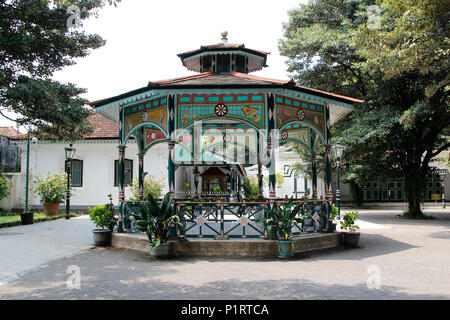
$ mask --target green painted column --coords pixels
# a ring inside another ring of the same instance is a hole
[[[168,132],[169,136],[168,143],[168,152],[169,150],[168,159],[168,179],[169,191],[173,196],[175,192],[175,168],[173,160],[174,160],[175,138],[174,134],[175,132],[175,95],[169,95],[168,98]]]
[[[333,198],[332,183],[332,176],[331,155],[331,145],[326,145],[325,148],[325,173],[326,177],[325,182],[325,198],[331,202]]]
[[[175,142],[173,141],[169,141],[168,144],[169,144],[168,149],[169,149],[168,162],[168,179],[169,189],[170,193],[174,194],[175,192],[175,168],[173,160],[174,148]]]
[[[144,143],[144,139],[145,131],[144,127],[140,127],[137,135],[138,155],[138,198],[141,202],[144,198],[144,147],[145,149]]]
[[[124,199],[125,201],[125,190],[124,186],[125,170],[124,159],[125,161],[125,148],[127,148],[123,145],[124,133],[123,129],[124,127],[124,112],[123,103],[119,107],[119,144],[118,148],[119,150],[118,173],[118,186],[119,216],[118,226],[117,231],[120,232],[126,232],[125,228],[126,216]]]
[[[325,156],[325,173],[326,177],[325,182],[325,196],[327,200],[331,203],[333,199],[332,182],[332,177],[331,154],[331,130],[329,106],[327,103],[325,106],[326,128],[326,135]]]
[[[119,151],[118,172],[118,184],[119,192],[118,190],[119,210],[120,215],[119,217],[119,221],[118,232],[126,232],[125,227],[126,220],[125,213],[125,187],[124,183],[125,177],[125,162],[124,164],[125,156],[125,151],[126,147],[121,145],[118,147]]]
[[[26,168],[26,177],[25,196],[25,209],[24,213],[28,213],[29,193],[29,159],[30,145],[30,141],[29,132],[27,135],[27,149]]]
[[[267,139],[268,157],[270,158],[269,163],[267,166],[269,170],[269,198],[274,199],[276,198],[276,174],[275,151],[275,147],[273,144],[274,140],[275,120],[275,97],[273,93],[268,93],[267,96],[268,123],[267,130]]]
[[[313,152],[311,154],[312,173],[312,195],[313,197],[317,197],[317,159],[316,154],[317,153]]]
[[[258,197],[261,201],[264,197],[263,190],[263,178],[262,171],[261,152],[261,147],[260,147],[262,143],[261,138],[259,131],[257,133],[257,166],[258,174],[257,172],[258,180]]]

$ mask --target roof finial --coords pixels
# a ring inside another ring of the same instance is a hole
[[[222,44],[226,44],[228,41],[227,37],[228,33],[229,32],[225,31],[221,33],[222,38],[221,41]]]

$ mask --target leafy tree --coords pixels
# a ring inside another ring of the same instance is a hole
[[[76,140],[93,131],[86,119],[92,111],[84,107],[86,100],[79,96],[86,91],[71,83],[62,83],[51,79],[53,73],[75,63],[75,58],[86,57],[91,50],[104,46],[105,42],[98,34],[87,34],[79,28],[68,22],[71,13],[68,9],[69,5],[76,5],[79,10],[79,22],[97,14],[97,10],[105,5],[102,0],[85,0],[73,1],[57,0],[53,1],[45,0],[0,0],[0,114],[6,118],[4,111],[16,113],[19,117],[15,120],[18,124],[30,127],[47,138],[52,138],[60,140]]]
[[[246,200],[255,199],[257,199],[259,195],[259,188],[258,181],[257,177],[253,176],[247,176],[243,178],[242,186]]]
[[[12,184],[9,178],[0,170],[0,200],[8,196],[9,195]]]
[[[144,188],[144,198],[147,199],[150,194],[153,198],[157,199],[161,198],[163,194],[162,191],[166,184],[162,178],[158,180],[153,174],[149,174],[145,177],[143,186]],[[135,201],[139,200],[139,184],[138,179],[135,179],[131,188],[132,193],[133,193],[130,199]]]
[[[304,85],[364,99],[366,103],[356,106],[354,110],[335,125],[333,129],[334,141],[347,146],[343,160],[346,167],[344,178],[360,185],[370,181],[382,182],[393,176],[403,176],[408,209],[406,216],[415,218],[424,216],[419,207],[423,197],[430,160],[449,147],[450,117],[449,96],[449,48],[448,44],[449,28],[449,0],[316,0],[291,11],[289,22],[284,25],[285,37],[280,42],[280,52],[289,58],[288,64],[290,72],[295,72],[295,78]]]

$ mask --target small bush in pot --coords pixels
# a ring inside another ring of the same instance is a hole
[[[342,221],[340,221],[340,225],[341,229],[346,231],[342,232],[342,241],[345,246],[358,247],[360,235],[360,232],[355,232],[360,229],[358,225],[356,225],[356,220],[359,214],[359,211],[353,211],[345,214]]]
[[[169,245],[168,238],[169,224],[175,221],[180,227],[184,226],[179,221],[179,217],[173,213],[172,202],[173,197],[169,191],[164,197],[160,204],[151,194],[147,194],[147,200],[144,202],[140,202],[140,211],[136,213],[128,212],[133,215],[136,222],[136,228],[140,231],[146,233],[148,241],[151,245],[150,252],[152,256],[160,258],[168,257],[169,253]]]
[[[111,225],[115,220],[113,213],[106,205],[100,205],[102,206],[97,206],[89,209],[90,220],[93,221],[97,228],[93,230],[94,241],[95,245],[100,246],[108,246],[111,242],[111,234],[112,230],[110,229]]]
[[[58,213],[58,209],[61,202],[66,199],[67,193],[67,174],[66,173],[62,174],[48,174],[42,177],[39,177],[34,180],[33,189],[34,192],[37,192],[40,197],[40,201],[44,207],[44,213],[47,215],[55,215]]]
[[[292,229],[295,224],[302,222],[305,216],[299,214],[301,210],[302,204],[294,205],[292,197],[289,202],[280,204],[275,202],[272,208],[267,209],[267,211],[269,218],[261,220],[267,228],[269,235],[275,230],[278,234],[279,256],[281,258],[291,258],[294,254],[294,240],[291,239]]]

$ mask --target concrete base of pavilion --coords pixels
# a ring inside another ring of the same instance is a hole
[[[170,250],[170,255],[176,257],[215,257],[255,257],[274,258],[278,257],[278,244],[276,240],[267,240],[259,238],[232,238],[228,240],[215,240],[211,238],[187,238],[188,241],[171,241]],[[328,249],[337,247],[341,245],[341,236],[339,232],[333,233],[322,233],[306,234],[293,237],[295,241],[294,248],[295,253],[300,253]],[[148,242],[138,240],[147,239],[146,235],[131,233],[113,233],[112,238],[112,246],[118,248],[122,248],[150,253],[150,247]]]

